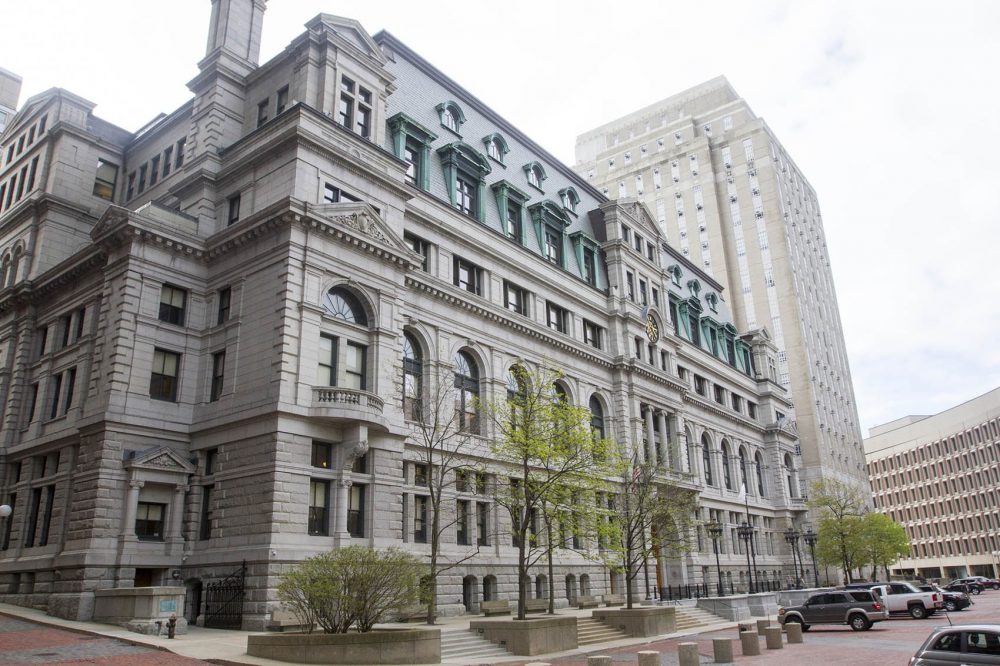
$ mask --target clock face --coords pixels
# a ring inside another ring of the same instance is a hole
[[[646,326],[646,330],[647,336],[651,343],[656,343],[659,338],[659,333],[657,325],[653,316],[651,315],[647,315]]]

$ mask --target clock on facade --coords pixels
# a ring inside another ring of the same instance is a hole
[[[646,321],[646,330],[647,336],[651,343],[656,343],[659,338],[659,332],[658,327],[652,314],[648,314]]]

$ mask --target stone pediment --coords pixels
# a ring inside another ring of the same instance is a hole
[[[341,203],[315,204],[306,204],[306,213],[314,222],[328,226],[332,230],[375,244],[397,256],[405,257],[419,266],[420,259],[404,241],[379,215],[367,202],[343,202]]]
[[[125,462],[126,469],[138,469],[194,474],[195,466],[176,452],[166,447],[162,447],[139,452],[133,452],[133,457]]]
[[[313,19],[306,23],[306,27],[311,31],[323,26],[360,51],[384,64],[386,61],[378,46],[357,20],[325,13],[321,13]]]

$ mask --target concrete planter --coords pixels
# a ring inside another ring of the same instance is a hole
[[[744,621],[748,620],[752,617],[747,597],[742,595],[718,597],[710,597],[698,599],[697,603],[697,607],[725,618],[731,621]]]
[[[602,609],[593,611],[592,618],[610,626],[621,629],[633,637],[650,637],[674,632],[676,628],[675,607],[640,607],[631,609]]]
[[[513,654],[527,656],[556,652],[578,648],[576,616],[550,616],[521,620],[507,619],[473,620],[470,624],[470,628],[492,642],[499,644]]]
[[[748,604],[752,617],[768,617],[775,616],[778,610],[777,593],[771,592],[767,592],[748,595]]]
[[[330,634],[322,633],[289,633],[262,635],[251,635],[247,637],[247,655],[287,662],[307,664],[438,664],[441,659],[440,629],[434,628],[381,629],[365,633]]]

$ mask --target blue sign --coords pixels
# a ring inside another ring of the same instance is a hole
[[[176,599],[164,599],[159,601],[159,613],[176,613],[177,604]]]

